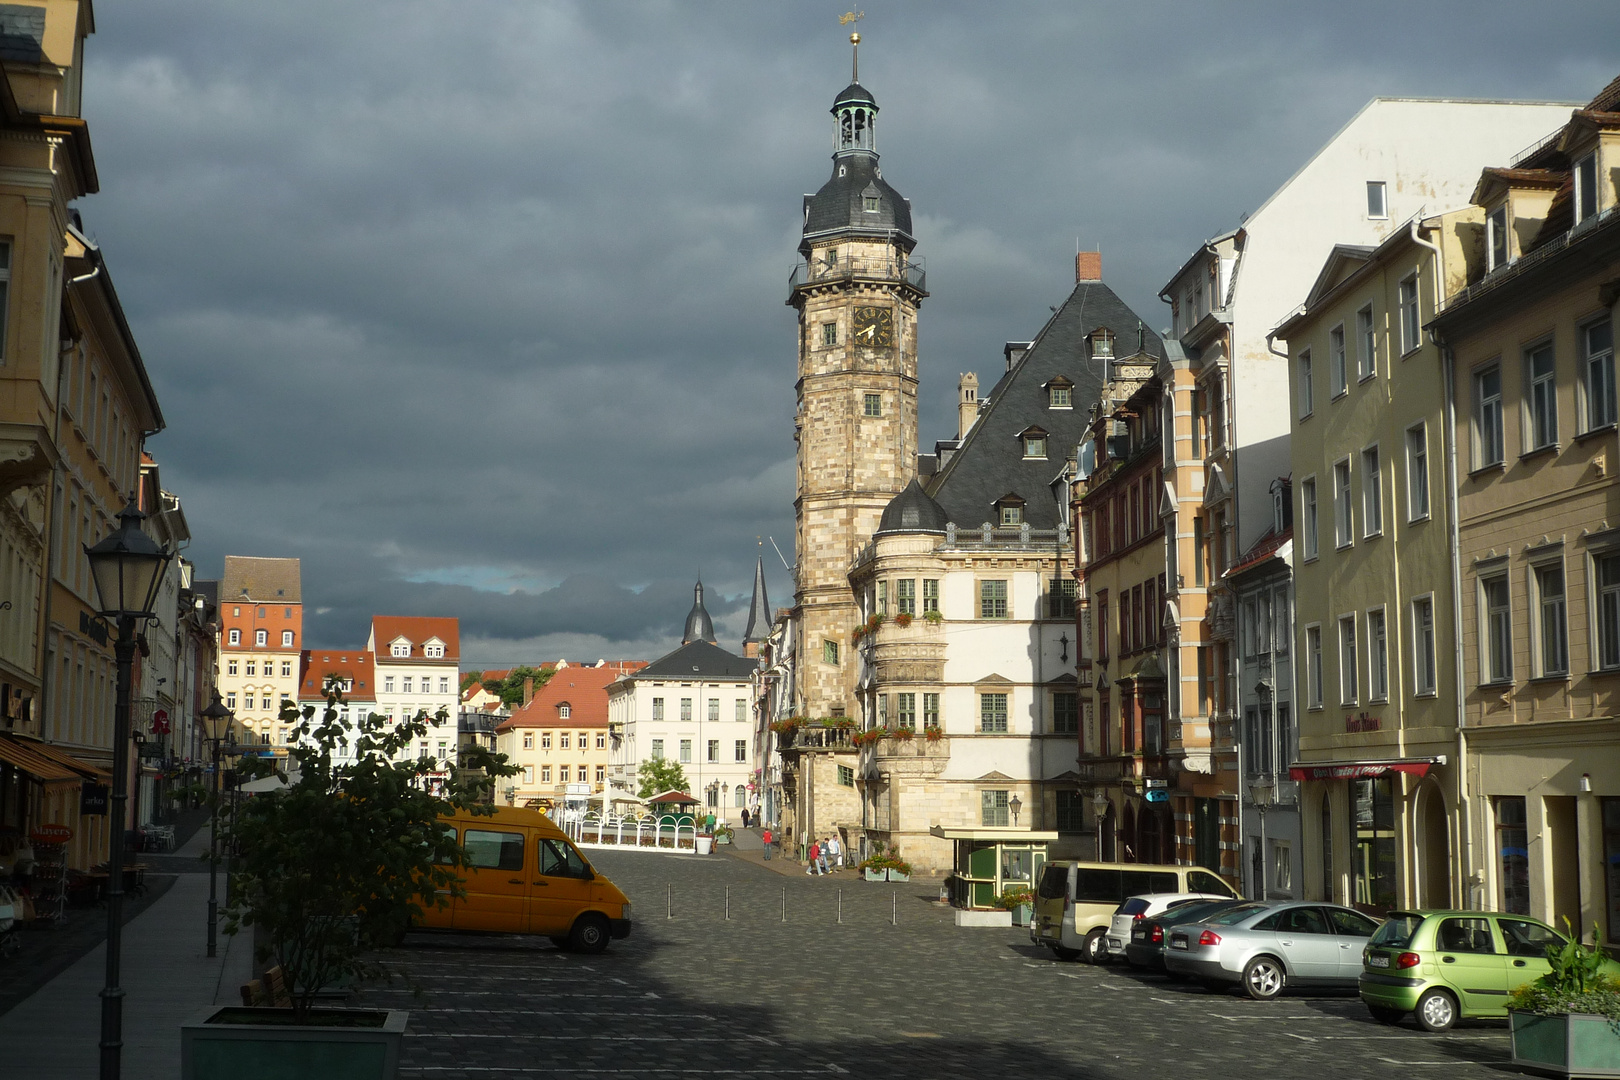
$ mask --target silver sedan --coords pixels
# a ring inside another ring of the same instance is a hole
[[[1171,926],[1163,956],[1167,971],[1202,981],[1211,988],[1237,983],[1256,1000],[1274,999],[1287,985],[1355,988],[1362,969],[1362,950],[1379,923],[1350,908],[1312,902],[1250,903],[1234,906],[1197,923]]]

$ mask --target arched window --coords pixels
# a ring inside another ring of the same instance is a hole
[[[744,785],[739,784],[734,787],[734,806],[737,808],[743,808],[746,804],[746,790]]]

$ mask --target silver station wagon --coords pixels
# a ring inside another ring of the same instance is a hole
[[[1312,902],[1250,903],[1223,910],[1197,923],[1172,925],[1162,957],[1168,972],[1199,980],[1213,989],[1239,983],[1251,997],[1261,1001],[1276,997],[1287,985],[1355,988],[1362,971],[1362,951],[1379,923],[1350,908]]]

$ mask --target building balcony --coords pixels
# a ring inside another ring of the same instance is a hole
[[[820,258],[807,262],[799,262],[790,274],[790,292],[813,286],[863,280],[890,282],[900,281],[926,295],[926,271],[923,263],[904,261],[889,258],[856,256],[846,254],[835,259]]]
[[[778,749],[783,754],[811,751],[846,751],[855,749],[851,739],[856,732],[848,728],[829,728],[817,726],[802,726],[776,733]]]

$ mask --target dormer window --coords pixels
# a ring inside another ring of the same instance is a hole
[[[1004,527],[1017,527],[1024,524],[1024,516],[1025,500],[1013,493],[1009,493],[997,501],[997,518],[1000,525]]]
[[[1488,213],[1486,222],[1488,263],[1487,271],[1493,271],[1507,264],[1509,260],[1509,252],[1506,205],[1505,204]]]
[[[878,213],[880,208],[879,203],[879,197],[872,195],[863,196],[863,212],[868,213]]]
[[[1091,355],[1095,358],[1112,358],[1114,354],[1114,334],[1106,328],[1099,328],[1090,335],[1091,349]]]
[[[411,649],[410,643],[405,641],[392,643],[390,653],[392,657],[409,657]]]
[[[1047,455],[1047,446],[1048,434],[1045,430],[1038,427],[1031,427],[1020,433],[1020,437],[1023,447],[1023,458],[1028,459],[1045,459]]]
[[[1046,388],[1048,393],[1048,407],[1056,409],[1072,409],[1072,392],[1073,384],[1066,378],[1060,376],[1048,383]]]
[[[569,719],[571,716],[571,705],[568,703],[563,703],[558,706],[558,714],[560,719]]]
[[[1574,166],[1574,190],[1575,220],[1578,224],[1596,215],[1598,211],[1598,193],[1596,153],[1594,152],[1578,160]]]
[[[445,646],[441,643],[428,643],[424,649],[424,654],[426,658],[435,659],[442,659],[445,654]]]

